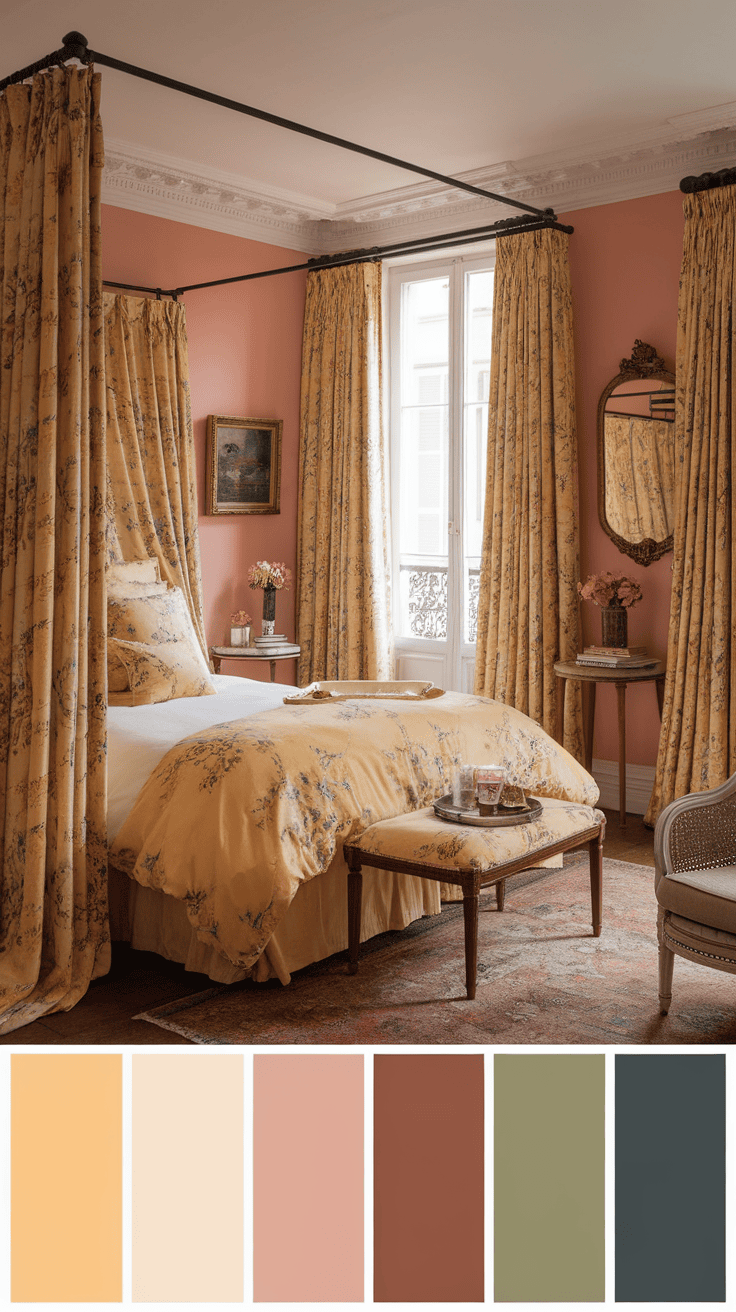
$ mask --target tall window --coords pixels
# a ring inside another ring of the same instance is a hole
[[[432,677],[447,688],[471,689],[474,664],[485,480],[493,289],[493,256],[488,255],[391,269],[390,308],[392,517],[394,573],[394,622],[398,677]]]

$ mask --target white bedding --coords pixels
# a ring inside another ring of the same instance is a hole
[[[295,691],[293,686],[264,682],[236,676],[214,675],[212,681],[217,689],[217,695],[183,698],[163,703],[130,707],[108,707],[108,842],[112,842],[151,772],[175,743],[203,729],[282,705],[284,696]]]

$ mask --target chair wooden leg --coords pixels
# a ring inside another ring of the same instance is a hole
[[[504,879],[499,881],[496,885],[496,895],[497,911],[503,911],[505,902],[506,880]]]
[[[602,913],[602,861],[603,825],[598,836],[590,841],[589,846],[590,880],[593,934],[596,938],[601,935]]]
[[[476,995],[477,964],[478,924],[479,898],[479,889],[476,885],[473,889],[463,887],[463,903],[465,939],[466,986],[467,998],[472,1001]]]
[[[662,1015],[667,1015],[671,1004],[673,972],[675,954],[663,944],[659,944],[659,993],[660,1011]]]
[[[659,992],[660,1010],[662,1015],[667,1015],[671,1004],[673,972],[675,956],[674,952],[666,946],[664,939],[664,931],[666,915],[661,905],[658,909],[658,919],[657,924],[659,947]]]
[[[359,960],[362,904],[362,873],[360,863],[354,864],[349,859],[348,886],[348,942],[349,956],[348,973],[357,974]]]

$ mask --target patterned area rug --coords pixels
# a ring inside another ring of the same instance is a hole
[[[576,854],[563,868],[509,882],[504,913],[497,913],[492,889],[481,896],[477,998],[465,1000],[462,908],[454,904],[400,932],[381,935],[363,946],[359,975],[348,976],[344,953],[296,973],[286,988],[277,981],[216,987],[135,1017],[177,1033],[197,1044],[268,1045],[332,1044],[355,1045],[459,1044],[464,1045],[546,1044],[726,1044],[736,1042],[736,984],[727,974],[676,959],[670,1016],[660,1017],[657,994],[656,910],[652,868],[607,859],[604,864],[603,934],[596,940],[591,933],[587,855]]]

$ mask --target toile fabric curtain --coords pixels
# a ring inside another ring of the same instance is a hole
[[[578,495],[572,305],[566,233],[548,229],[498,239],[495,271],[486,495],[479,591],[474,691],[521,709],[553,736],[557,733],[557,696],[565,696],[563,743],[572,754],[583,759],[581,684],[564,680],[566,692],[559,690],[553,666],[557,660],[574,660],[579,649],[580,622],[577,583],[579,578]]]
[[[381,400],[381,266],[377,263],[358,264],[309,272],[307,280],[301,387],[301,431],[297,563],[297,640],[301,647],[298,682],[302,686],[316,679],[390,679],[393,660],[390,620],[390,579],[386,465]]]
[[[663,808],[677,797],[718,786],[736,771],[736,696],[732,687],[736,669],[736,576],[734,570],[734,460],[736,456],[734,405],[736,334],[732,309],[736,292],[736,185],[684,196],[685,230],[678,316],[675,411],[676,496],[672,593],[663,715],[654,787],[645,822],[652,825]]]
[[[604,424],[605,510],[608,524],[620,536],[633,543],[649,539],[654,542],[663,542],[673,531],[674,505],[674,452],[672,424],[667,421],[628,415],[606,414]]]
[[[92,69],[61,68],[35,76],[31,85],[9,86],[0,96],[0,276],[2,355],[0,390],[0,835],[2,919],[0,925],[0,1032],[9,1032],[47,1012],[70,1008],[83,995],[91,979],[109,969],[110,954],[107,915],[105,591],[105,450],[100,211],[103,140],[99,112],[100,78]]]
[[[105,373],[107,400],[108,524],[110,555],[121,560],[158,559],[162,578],[183,590],[205,658],[207,650],[203,613],[195,460],[189,384],[188,346],[184,305],[173,302],[104,294]]]

